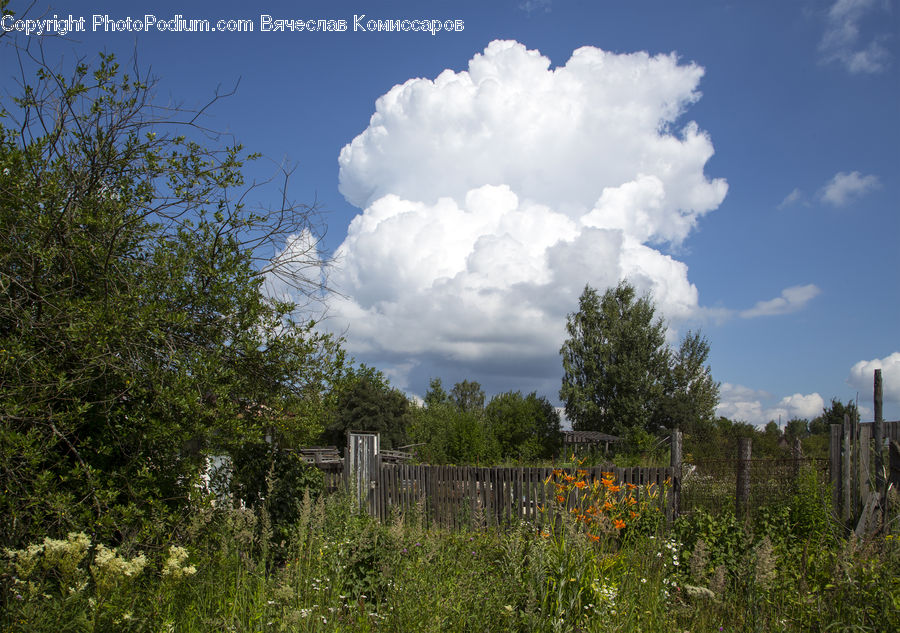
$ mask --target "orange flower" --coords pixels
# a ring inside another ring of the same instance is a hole
[[[626,525],[625,522],[619,519],[615,519],[614,521],[614,525],[615,529],[619,530],[624,529]]]
[[[588,473],[586,470],[580,469],[576,471],[577,476],[581,477],[585,477],[589,474]]]
[[[578,481],[575,483],[575,487],[579,489],[583,489],[585,488],[587,484],[583,481]]]
[[[604,479],[608,479],[613,480],[615,476],[613,472],[602,472],[601,474]]]
[[[612,502],[607,500],[604,504],[603,509],[606,510],[610,510],[614,508],[615,507],[613,503]]]
[[[635,519],[639,517],[638,513],[634,511],[630,511],[630,515],[632,519]]]
[[[588,535],[592,541],[597,542],[600,540],[600,537],[596,535],[592,534],[588,534]]]
[[[621,490],[621,486],[615,485],[610,485],[609,487],[608,485],[608,490],[613,493],[617,493]]]
[[[636,504],[637,502],[635,498],[633,497],[628,497],[627,499],[627,503],[632,506]]]
[[[564,477],[565,481],[567,482],[571,482],[575,480],[575,477],[567,474]]]
[[[564,503],[565,501],[565,497],[562,495],[557,495],[556,498],[557,502],[560,503]]]
[[[630,483],[627,483],[627,488],[632,491],[636,489],[637,489],[638,486],[634,484]]]

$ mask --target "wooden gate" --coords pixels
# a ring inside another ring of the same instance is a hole
[[[375,512],[376,487],[378,483],[381,466],[380,445],[380,435],[376,433],[350,431],[348,435],[348,443],[344,463],[344,476],[360,508],[365,510],[371,514]]]

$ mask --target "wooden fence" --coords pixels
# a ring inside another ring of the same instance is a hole
[[[875,423],[859,423],[847,416],[844,423],[831,425],[830,454],[830,465],[833,505],[844,524],[862,534],[871,530],[873,526],[867,526],[879,501],[876,492],[883,486],[884,466],[890,462],[884,458],[885,446],[891,442],[900,442],[900,421],[883,422],[883,436],[880,447],[875,446]],[[879,463],[879,451],[882,455]]]
[[[422,513],[428,523],[451,529],[514,525],[523,520],[540,525],[543,516],[541,511],[551,500],[554,493],[550,480],[554,469],[533,467],[506,468],[502,467],[489,468],[400,464],[382,464],[378,480],[366,501],[370,514],[387,520],[395,513],[407,514]],[[612,472],[617,483],[647,486],[652,483],[662,489],[676,477],[676,468],[618,468],[611,466],[586,468],[589,479],[600,481],[602,472]],[[670,496],[660,500],[664,510],[671,514],[673,500]],[[575,469],[565,470],[575,476]]]

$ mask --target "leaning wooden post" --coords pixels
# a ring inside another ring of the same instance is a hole
[[[842,434],[842,442],[843,446],[842,459],[842,469],[841,473],[842,483],[841,487],[842,493],[842,512],[841,516],[845,525],[849,525],[851,518],[852,481],[851,474],[851,429],[850,416],[845,413]]]
[[[832,510],[837,518],[841,515],[840,509],[841,495],[841,432],[842,428],[840,424],[830,424],[830,476],[832,492]]]
[[[751,438],[739,438],[736,491],[736,513],[739,518],[745,518],[748,516],[750,492],[750,472],[752,449],[752,443]]]
[[[671,435],[670,441],[671,445],[670,450],[670,465],[673,470],[670,510],[670,521],[678,518],[680,510],[681,478],[682,476],[682,434],[680,430],[674,429]]]
[[[874,372],[874,425],[875,455],[876,485],[876,491],[880,494],[885,483],[884,470],[883,450],[884,432],[884,424],[882,406],[882,370],[877,368]]]

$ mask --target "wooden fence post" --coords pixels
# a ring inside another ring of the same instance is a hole
[[[884,440],[884,425],[882,405],[882,370],[877,368],[874,372],[874,425],[875,455],[876,485],[876,489],[877,493],[881,493],[885,483],[884,472],[883,446]]]
[[[678,518],[680,510],[681,478],[682,470],[682,434],[680,430],[674,429],[671,435],[670,441],[671,445],[670,450],[670,465],[673,470],[671,494],[671,502],[669,505],[669,520],[674,520]]]
[[[752,449],[752,442],[751,438],[739,438],[736,491],[736,513],[739,518],[745,518],[748,516],[750,492],[750,473]]]
[[[842,457],[842,466],[841,475],[842,483],[841,487],[842,493],[842,512],[841,516],[845,526],[850,524],[852,511],[851,504],[852,497],[851,456],[851,427],[849,414],[845,414],[842,432],[842,442],[843,446]]]
[[[841,502],[841,424],[831,424],[830,427],[830,476],[832,492],[832,508],[836,516],[841,516],[840,508]]]

